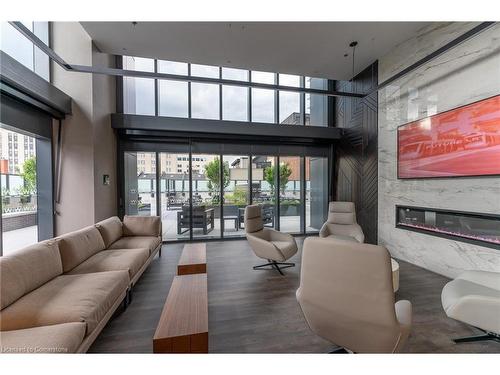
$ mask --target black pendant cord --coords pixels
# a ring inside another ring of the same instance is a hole
[[[355,50],[356,46],[354,44],[353,48],[352,57],[352,80],[354,80],[355,68]]]
[[[354,81],[355,69],[355,49],[358,43],[357,41],[352,41],[349,45],[352,49],[352,76],[351,80],[352,82]]]

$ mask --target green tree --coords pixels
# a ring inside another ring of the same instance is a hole
[[[206,164],[204,168],[205,170],[205,176],[208,180],[208,188],[212,196],[212,204],[218,204],[220,200],[220,160],[221,159],[217,158],[212,161]],[[223,188],[225,188],[230,184],[229,175],[229,165],[227,162],[223,162]]]
[[[284,194],[285,189],[292,171],[288,163],[284,163],[279,165],[279,183],[280,193]],[[271,187],[271,190],[274,195],[275,189],[275,175],[276,169],[273,165],[264,169],[264,179],[268,182]]]
[[[23,164],[21,176],[23,177],[24,183],[24,191],[28,195],[32,194],[36,192],[36,157],[31,157],[33,158],[26,159]]]

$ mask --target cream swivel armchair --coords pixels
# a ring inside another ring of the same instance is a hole
[[[245,208],[244,220],[246,233],[246,237],[255,254],[259,257],[268,261],[268,263],[252,267],[255,269],[275,269],[283,276],[282,269],[295,266],[295,263],[286,263],[285,261],[292,257],[298,250],[295,240],[292,236],[264,226],[262,216],[262,209],[260,205],[250,205]]]
[[[355,206],[353,202],[341,202],[338,201],[329,203],[329,209],[327,221],[320,230],[319,235],[322,238],[328,237],[340,239],[348,241],[363,243],[364,241],[364,235],[361,227],[357,224],[356,219]]]
[[[466,271],[453,280],[447,283],[442,290],[442,305],[448,317],[466,323],[479,329],[483,334],[475,336],[453,339],[455,343],[471,342],[489,340],[500,342],[500,272],[476,271]]]
[[[395,303],[391,271],[391,259],[386,247],[367,244],[362,244],[340,240],[308,237],[303,244],[300,284],[296,296],[310,329],[323,338],[350,351],[360,353],[392,353],[400,351],[407,339],[411,329],[412,307],[410,301],[402,300]]]

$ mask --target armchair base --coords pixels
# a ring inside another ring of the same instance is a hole
[[[330,354],[349,354],[350,352],[346,349],[342,347],[337,347],[335,348],[329,352],[327,353]]]
[[[486,341],[488,340],[495,341],[500,343],[500,335],[492,332],[489,332],[482,330],[483,334],[479,335],[465,337],[453,339],[454,342],[458,344],[459,343],[471,342]]]
[[[295,266],[295,263],[278,262],[273,260],[268,259],[268,263],[256,266],[253,267],[254,270],[269,270],[274,269],[278,271],[281,275],[285,275],[282,271],[282,269],[293,267]],[[269,268],[264,268],[266,267],[271,267]]]

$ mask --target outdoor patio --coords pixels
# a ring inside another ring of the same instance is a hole
[[[163,240],[189,239],[189,230],[185,227],[182,234],[178,234],[177,225],[177,217],[179,210],[168,210],[163,206],[162,216]],[[297,215],[293,216],[280,216],[280,232],[296,233],[300,232],[300,216]],[[214,228],[205,235],[202,228],[197,228],[193,229],[193,238],[220,238],[221,234],[221,226],[218,212],[214,220]],[[235,223],[233,219],[226,219],[224,225],[224,237],[239,236],[245,236],[244,224],[241,222],[241,228],[236,229]],[[321,228],[313,228],[309,226],[305,228],[307,232],[317,232]],[[306,208],[306,217],[309,217],[309,206],[307,203]]]
[[[35,243],[38,242],[38,235],[37,226],[35,225],[19,229],[8,231],[2,233],[3,243],[3,255],[8,255],[15,251]]]

